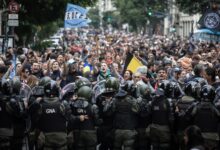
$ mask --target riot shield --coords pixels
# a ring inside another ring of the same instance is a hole
[[[63,100],[64,100],[64,99],[68,101],[68,99],[69,101],[71,97],[76,94],[76,87],[75,83],[70,83],[68,84],[61,89],[60,95],[60,99]]]
[[[92,103],[96,103],[96,100],[98,96],[102,94],[105,90],[105,86],[106,80],[103,80],[98,82],[94,85],[93,90],[93,94]]]
[[[218,105],[220,105],[220,87],[218,87],[215,91],[216,95],[215,96],[214,103]]]
[[[30,97],[31,93],[32,95],[32,90],[31,89],[27,84],[23,83],[21,83],[20,96],[23,98],[28,101]]]
[[[31,89],[32,91],[32,95],[36,97],[39,96],[43,96],[44,94],[44,88],[45,87],[41,86],[37,85],[39,86],[35,86]]]

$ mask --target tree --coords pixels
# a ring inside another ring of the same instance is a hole
[[[118,28],[119,28],[120,20],[119,12],[117,11],[108,11],[103,13],[103,19],[102,17],[103,21],[103,26],[106,27],[110,24],[113,26],[111,27]]]
[[[145,32],[146,28],[147,22],[151,21],[154,17],[155,19],[154,12],[160,11],[158,12],[165,12],[167,7],[167,3],[162,0],[147,0],[149,1],[143,0],[115,0],[115,5],[120,13],[120,16],[122,23],[129,23],[129,25],[135,30],[133,31],[138,31],[138,29],[144,29]]]
[[[206,11],[214,2],[215,4],[215,0],[192,0],[194,1],[190,0],[176,0],[176,3],[180,10],[181,11],[188,14],[205,13],[203,12]],[[217,0],[216,1],[217,3]]]
[[[98,28],[100,25],[100,21],[99,12],[98,8],[91,8],[88,12],[88,17],[91,21],[90,25],[91,25],[96,28]]]
[[[16,27],[15,30],[16,34],[20,37],[27,37],[24,39],[32,39],[28,37],[33,37],[35,33],[35,26],[40,26],[41,28],[49,23],[56,22],[59,20],[63,20],[67,3],[71,3],[85,7],[86,6],[90,6],[94,4],[98,0],[55,0],[57,1],[51,0],[15,0],[20,4],[19,19],[19,27]],[[8,5],[10,1],[8,0],[1,0],[0,5],[0,9],[3,8],[7,8]],[[21,38],[19,39],[23,39],[25,38]]]

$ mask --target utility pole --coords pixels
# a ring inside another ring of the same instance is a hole
[[[0,10],[0,35],[2,35],[2,14],[3,10]]]
[[[8,46],[8,34],[9,28],[7,24],[7,22],[8,10],[6,9],[2,9],[4,10],[0,10],[0,34],[3,38],[2,48],[2,52],[0,53],[4,53]]]
[[[3,10],[0,10],[0,35],[2,35],[3,31],[2,33],[2,29],[4,18],[3,17],[4,13],[5,13],[9,10],[5,9],[1,9]]]

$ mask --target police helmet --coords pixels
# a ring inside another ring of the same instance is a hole
[[[159,88],[163,89],[164,91],[166,89],[170,81],[168,80],[162,80],[159,84]]]
[[[146,85],[140,85],[138,88],[141,96],[143,97],[147,95],[148,91],[148,89]]]
[[[202,86],[209,84],[206,82],[208,81],[203,78],[199,77],[197,78],[195,78],[192,80],[200,84],[201,87],[204,87]]]
[[[75,81],[76,89],[79,89],[83,86],[89,86],[90,87],[92,85],[90,81],[86,78],[80,77],[82,78],[80,78]]]
[[[163,81],[159,84],[159,88],[163,89],[164,91],[165,96],[170,98],[172,96],[173,86],[175,85],[171,84],[172,83],[168,80],[161,80]]]
[[[215,97],[216,93],[215,95],[215,90],[213,86],[209,85],[204,85],[201,90],[200,95],[202,100],[207,101],[208,100],[209,101],[213,101]]]
[[[60,89],[58,85],[54,80],[50,80],[50,82],[46,83],[46,85],[44,87],[44,93],[46,97],[59,97]]]
[[[200,84],[194,81],[190,81],[185,85],[184,89],[184,93],[188,96],[190,96],[194,98],[198,98],[201,96],[199,94],[201,90],[201,88]]]
[[[22,84],[19,78],[17,77],[16,77],[12,79],[12,92],[15,94],[19,94],[20,92],[20,90],[22,86]]]
[[[128,81],[120,88],[125,91],[131,95],[134,93],[135,93],[136,90],[135,85],[133,82],[129,81]]]
[[[3,80],[1,85],[2,93],[5,94],[9,95],[12,94],[12,89],[11,80],[7,79],[8,80]]]
[[[172,98],[180,98],[178,97],[182,96],[182,92],[180,88],[180,87],[177,82],[171,81],[168,85],[168,87],[167,88],[171,90],[169,90],[171,95],[169,96]]]
[[[88,86],[83,86],[78,89],[77,94],[78,98],[81,98],[85,100],[89,100],[87,101],[91,100],[93,92],[92,94],[92,88]]]
[[[105,85],[105,92],[117,92],[119,89],[120,84],[119,86],[119,80],[117,78],[113,77],[110,77],[106,80]]]
[[[50,82],[51,80],[51,78],[47,76],[43,77],[39,82],[39,86],[44,86]]]
[[[218,87],[215,91],[216,96],[215,97],[214,101],[215,103],[219,101],[220,99],[220,87]]]

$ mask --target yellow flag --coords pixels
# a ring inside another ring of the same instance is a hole
[[[134,73],[135,73],[138,67],[143,66],[143,64],[134,56],[133,56],[130,62],[127,67],[127,70],[129,70],[133,72]]]

